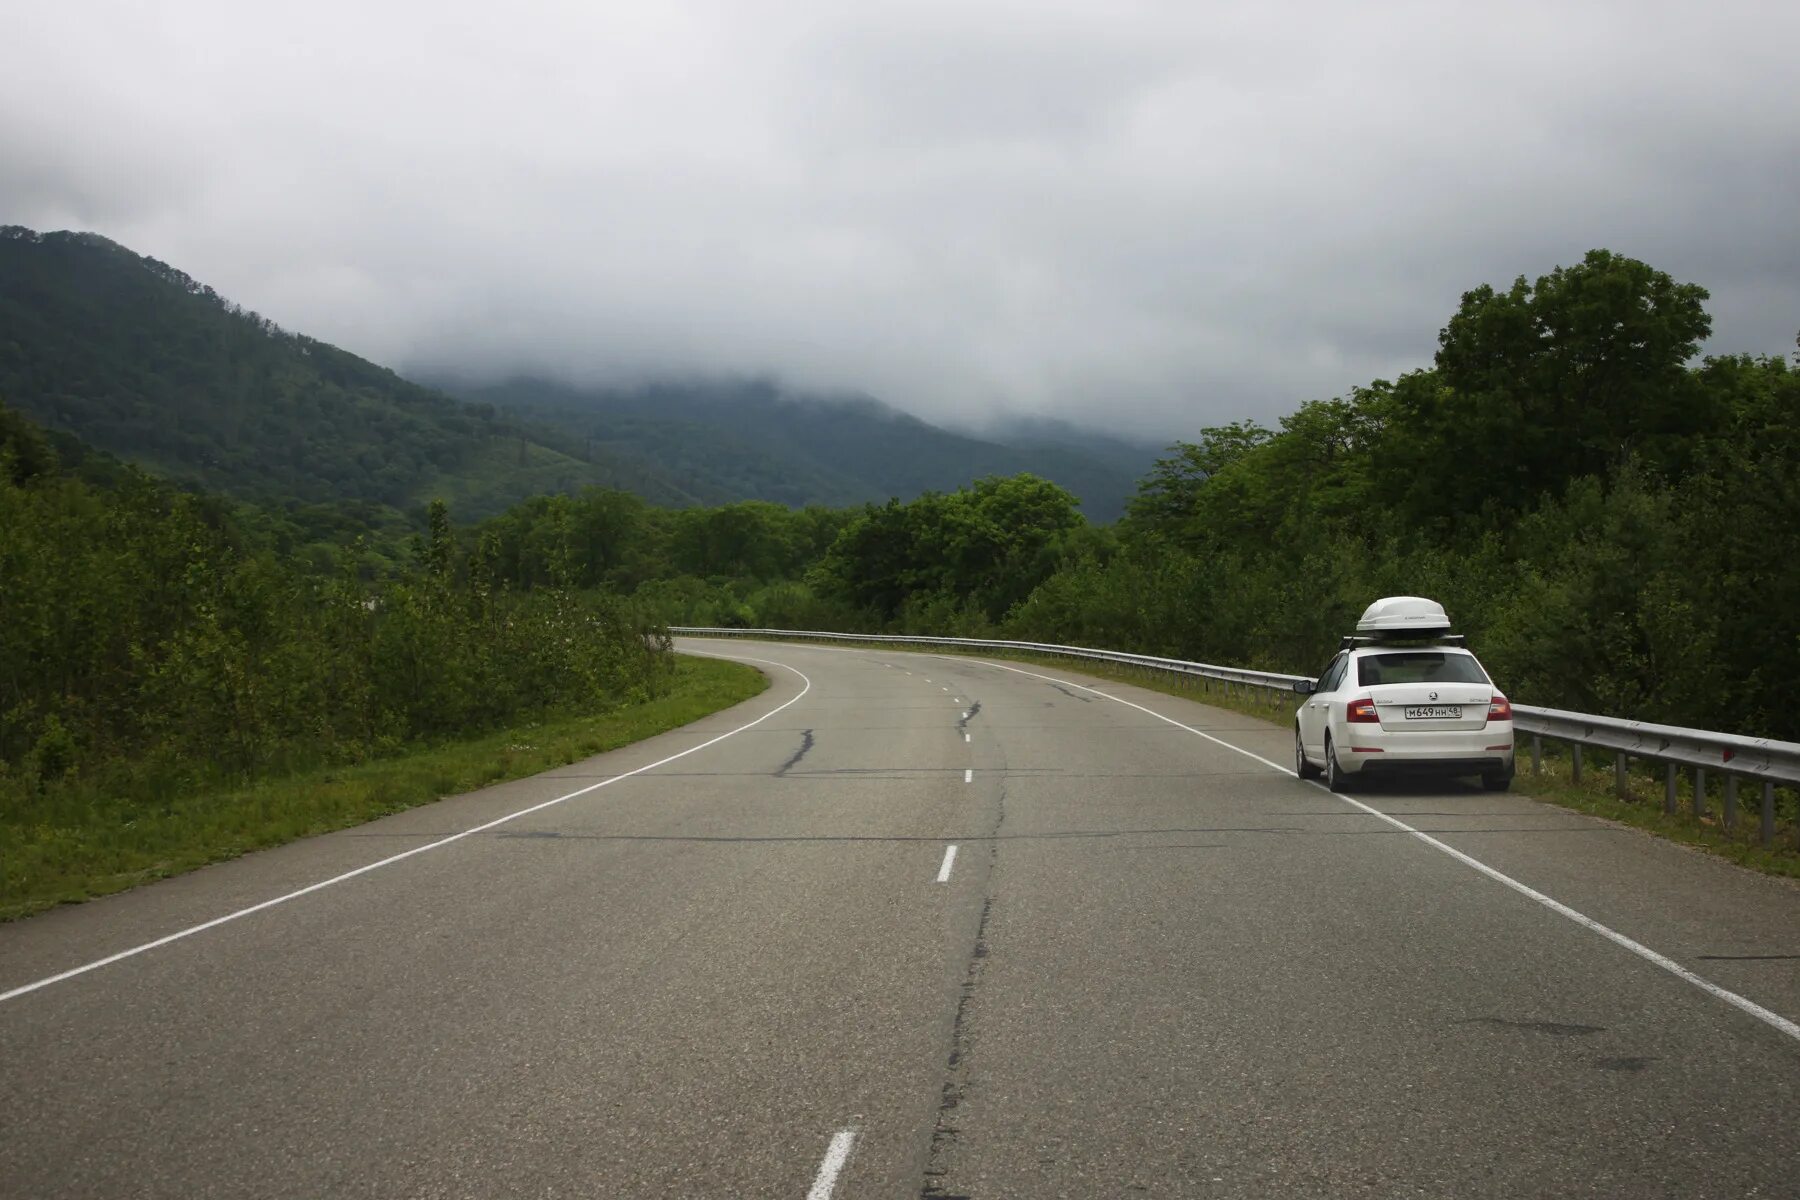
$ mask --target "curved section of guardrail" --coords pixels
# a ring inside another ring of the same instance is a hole
[[[1725,779],[1723,818],[1728,831],[1737,826],[1737,784],[1744,779],[1761,783],[1761,838],[1765,845],[1772,841],[1775,811],[1773,788],[1800,786],[1800,744],[1524,705],[1513,704],[1515,732],[1530,735],[1533,770],[1540,769],[1543,738],[1567,743],[1571,749],[1573,778],[1580,781],[1584,746],[1611,751],[1619,791],[1623,793],[1630,758],[1665,764],[1664,810],[1675,812],[1677,771],[1684,767],[1694,771],[1693,810],[1697,817],[1706,813],[1708,772],[1720,775]],[[670,633],[682,635],[856,643],[1029,654],[1105,662],[1120,666],[1178,674],[1274,693],[1291,691],[1296,683],[1313,682],[1313,678],[1093,648],[1008,640],[717,627],[670,627]]]
[[[671,634],[701,636],[736,636],[758,638],[835,641],[1019,652],[1110,662],[1121,665],[1169,671],[1247,686],[1289,691],[1296,682],[1311,681],[1311,677],[1266,672],[1092,648],[1019,641],[905,635],[867,634],[718,627],[670,627]]]

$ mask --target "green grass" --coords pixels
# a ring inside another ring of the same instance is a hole
[[[80,901],[289,841],[342,828],[499,781],[528,776],[670,730],[754,696],[769,686],[765,675],[740,663],[680,656],[671,692],[663,697],[596,716],[555,717],[352,766],[304,771],[240,787],[195,792],[163,805],[72,786],[0,809],[0,920],[14,919],[58,904]]]
[[[1710,780],[1706,818],[1697,820],[1691,815],[1692,772],[1681,773],[1676,814],[1662,812],[1663,781],[1660,765],[1655,776],[1630,774],[1626,800],[1615,796],[1611,762],[1590,750],[1580,783],[1572,781],[1571,761],[1547,743],[1542,775],[1531,774],[1527,739],[1521,737],[1515,790],[1535,799],[1630,826],[1719,855],[1741,865],[1771,875],[1800,878],[1800,806],[1792,794],[1778,794],[1774,843],[1766,849],[1758,843],[1760,787],[1740,784],[1738,828],[1727,832],[1722,821],[1723,780]],[[1014,652],[966,651],[938,647],[925,651],[895,643],[868,643],[873,648],[1017,661],[1129,684],[1240,713],[1284,729],[1291,728],[1297,697],[1233,688],[1229,695],[1222,684],[1162,672],[1115,666],[1102,662]]]
[[[1541,773],[1533,774],[1526,739],[1520,740],[1515,789],[1536,799],[1639,828],[1677,842],[1697,847],[1766,874],[1800,879],[1800,826],[1794,821],[1795,797],[1777,790],[1777,820],[1771,847],[1759,845],[1761,790],[1759,784],[1739,783],[1737,829],[1728,832],[1723,824],[1723,780],[1714,775],[1709,779],[1706,816],[1697,820],[1692,814],[1693,780],[1691,770],[1680,773],[1675,814],[1663,813],[1664,780],[1658,764],[1655,776],[1629,771],[1624,799],[1616,794],[1612,762],[1588,750],[1580,782],[1573,781],[1572,760],[1547,746]]]

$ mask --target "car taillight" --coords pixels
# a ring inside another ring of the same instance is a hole
[[[1508,699],[1502,695],[1496,694],[1491,698],[1488,714],[1488,721],[1509,721],[1513,719],[1512,707]]]
[[[1350,703],[1346,711],[1346,721],[1352,723],[1377,723],[1379,719],[1372,699],[1360,699]]]

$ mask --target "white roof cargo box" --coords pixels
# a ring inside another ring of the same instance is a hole
[[[1449,633],[1450,623],[1442,604],[1426,598],[1410,596],[1396,596],[1379,599],[1367,608],[1357,626],[1357,633],[1385,637],[1432,637]]]

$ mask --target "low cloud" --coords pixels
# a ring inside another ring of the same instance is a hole
[[[528,370],[585,382],[700,373],[775,375],[797,386],[864,391],[932,419],[976,424],[1003,412],[1042,413],[1163,437],[1246,415],[1264,418],[1426,362],[1463,289],[1541,273],[1604,245],[1712,289],[1716,351],[1786,352],[1800,323],[1800,240],[1793,237],[1800,113],[1790,70],[1800,11],[1781,4],[1516,4],[874,3],[444,4],[172,5],[66,0],[14,19],[0,51],[0,222],[92,229],[182,268],[275,320],[405,370],[485,375]]]

